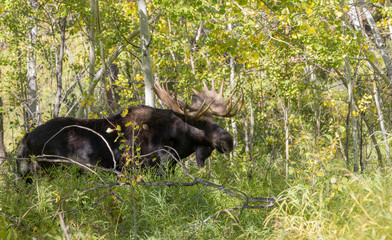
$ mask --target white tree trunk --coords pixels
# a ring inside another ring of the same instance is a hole
[[[230,87],[232,91],[235,87],[235,64],[233,56],[230,54],[229,53],[230,75]],[[234,141],[233,142],[235,148],[237,147],[238,143],[237,130],[237,126],[236,122],[234,118],[231,118],[231,124],[233,136]],[[228,25],[228,29],[231,33],[233,30],[232,25],[230,22]]]
[[[387,162],[389,166],[391,163],[390,155],[390,151],[388,142],[388,138],[384,120],[384,118],[380,102],[380,97],[378,91],[377,86],[374,82],[373,92],[374,90],[374,97],[376,105],[377,112],[379,120],[382,133],[384,139],[384,143],[386,152]]]
[[[28,104],[27,102],[28,107],[27,112],[27,125],[30,125],[29,121],[33,121],[35,124],[39,124],[40,120],[40,113],[37,90],[37,83],[36,60],[36,49],[35,47],[37,39],[37,21],[35,17],[30,17],[29,19],[30,23],[29,28],[29,39],[27,61],[27,98]],[[38,7],[38,2],[35,0],[31,0],[30,3],[32,8],[35,9]]]
[[[384,61],[387,72],[387,75],[391,84],[392,84],[392,61],[385,44],[382,38],[379,30],[375,23],[374,19],[369,10],[367,7],[367,4],[362,1],[361,1],[363,12],[365,16],[373,34],[373,35],[377,49],[379,50]]]
[[[147,8],[145,0],[138,0],[138,8],[140,20],[141,43],[142,67],[143,74],[144,78],[145,88],[145,104],[148,106],[154,107],[154,93],[152,88],[154,83],[151,64],[150,55],[150,37],[148,23],[148,19]]]

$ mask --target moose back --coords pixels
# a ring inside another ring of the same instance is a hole
[[[146,106],[134,106],[116,115],[102,119],[95,119],[55,118],[36,128],[31,132],[26,134],[23,139],[17,156],[24,159],[34,155],[62,156],[80,162],[120,170],[127,160],[133,159],[132,153],[138,150],[140,158],[132,164],[143,166],[166,166],[173,167],[176,162],[173,157],[183,159],[195,152],[198,166],[203,167],[206,160],[215,148],[220,154],[233,150],[233,137],[224,129],[216,124],[211,114],[227,117],[235,116],[242,106],[243,98],[240,105],[233,111],[239,100],[233,105],[231,101],[232,93],[229,100],[222,99],[222,90],[218,95],[214,89],[208,90],[205,85],[201,93],[195,91],[191,106],[174,97],[170,97],[168,89],[156,83],[153,89],[163,103],[174,110],[159,109]],[[19,171],[23,176],[30,171],[51,165],[50,162],[21,161],[19,165]]]

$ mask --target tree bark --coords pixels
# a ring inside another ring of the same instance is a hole
[[[62,83],[63,63],[64,58],[65,42],[66,18],[68,17],[64,17],[60,19],[61,38],[60,47],[58,63],[57,82],[57,86],[55,103],[54,108],[54,112],[53,114],[56,118],[59,114],[60,109],[61,105],[61,100],[62,94],[61,96],[62,88]]]
[[[374,146],[375,146],[376,152],[378,159],[379,163],[379,167],[384,168],[384,165],[381,151],[375,135],[373,129],[372,125],[369,122],[366,118],[365,116],[364,119],[364,120],[370,136]]]
[[[116,88],[115,81],[118,80],[118,76],[119,72],[118,66],[115,64],[111,64],[109,67],[108,81],[109,83],[109,89],[106,89],[106,96],[107,102],[109,107],[112,112],[116,112],[117,109],[118,111],[119,105],[118,103],[119,99],[118,95],[116,92]],[[128,78],[129,80],[129,76],[127,76]]]
[[[5,157],[6,155],[5,147],[4,142],[4,133],[3,120],[4,116],[3,111],[3,104],[1,96],[0,97],[0,157]],[[0,166],[1,166],[3,159],[0,158]]]
[[[31,123],[36,124],[40,123],[40,113],[37,90],[38,92],[37,85],[36,58],[36,54],[37,28],[37,22],[36,17],[31,16],[29,19],[30,24],[29,25],[29,38],[27,60],[27,120],[27,126],[31,126]],[[34,11],[38,6],[38,2],[35,0],[30,0],[30,6]]]
[[[348,120],[351,114],[351,127],[353,139],[353,159],[351,163],[349,160],[349,156],[347,156],[347,160],[348,160],[347,164],[349,169],[353,165],[353,170],[354,172],[358,172],[359,168],[358,163],[359,152],[358,137],[358,115],[353,113],[357,113],[356,112],[354,97],[354,88],[353,90],[354,83],[352,77],[353,77],[351,71],[351,66],[349,65],[348,58],[346,58],[345,63],[345,77],[347,82],[349,98],[348,100],[349,104],[348,115]],[[346,147],[348,150],[348,143]],[[348,140],[348,134],[346,137],[347,137]]]
[[[141,43],[142,67],[143,74],[145,86],[145,104],[148,106],[154,107],[154,93],[152,88],[154,83],[151,64],[150,53],[150,37],[148,23],[148,19],[147,8],[145,0],[138,0],[138,8],[140,20]]]
[[[367,7],[367,4],[362,1],[359,2],[363,5],[362,6],[363,12],[365,16],[373,34],[373,35],[377,49],[379,50],[384,61],[387,72],[387,76],[389,80],[390,84],[392,84],[392,63],[391,58],[386,47],[386,45],[383,40],[381,36],[380,32],[376,24],[372,15]]]
[[[374,83],[373,92],[374,90],[374,98],[376,105],[377,112],[381,129],[384,141],[385,148],[387,160],[388,165],[392,164],[391,163],[390,155],[390,151],[388,142],[388,138],[384,120],[383,112],[382,111],[380,102],[380,98],[377,87],[376,83]]]
[[[311,65],[307,67],[310,74],[310,81],[313,89],[314,99],[314,105],[313,103],[314,111],[314,119],[315,117],[314,126],[314,134],[315,146],[318,152],[319,150],[319,145],[318,143],[320,135],[320,125],[321,127],[320,118],[320,108],[319,89],[319,82],[317,77],[314,71],[314,65]]]
[[[290,136],[289,121],[289,103],[285,100],[278,97],[283,113],[284,117],[284,122],[285,142],[285,176],[287,180],[289,176],[289,165],[290,161],[289,146],[290,142],[289,140]]]
[[[229,53],[229,58],[230,76],[230,87],[232,91],[235,87],[235,64],[233,56],[230,54]],[[235,148],[237,147],[238,143],[237,128],[237,124],[234,118],[231,118],[231,125],[233,136],[234,141],[233,143]],[[233,30],[233,28],[231,23],[229,23],[228,25],[228,29],[231,33]]]

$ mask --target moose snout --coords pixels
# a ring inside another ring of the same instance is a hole
[[[221,137],[216,143],[214,147],[218,152],[222,153],[229,152],[233,150],[233,139],[231,135],[223,137]]]
[[[229,152],[233,150],[233,142],[231,141],[223,141],[225,142],[221,142],[220,145],[220,149],[222,153]]]

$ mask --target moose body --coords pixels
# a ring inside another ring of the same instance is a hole
[[[158,109],[145,106],[135,106],[130,108],[125,116],[120,113],[108,118],[100,119],[55,118],[38,127],[31,132],[25,135],[18,153],[18,157],[28,157],[34,155],[62,156],[76,160],[82,163],[87,163],[104,167],[120,170],[129,155],[131,146],[140,151],[141,158],[139,162],[141,166],[150,166],[163,165],[165,160],[170,159],[170,164],[175,164],[175,160],[170,157],[168,152],[183,159],[195,152],[198,166],[203,168],[205,159],[209,157],[215,148],[221,153],[233,150],[233,138],[228,132],[215,123],[204,119],[193,119],[170,110]],[[30,162],[27,166],[22,167],[21,171],[25,172],[45,165],[45,163]],[[163,149],[167,151],[158,151]]]
[[[17,156],[23,158],[42,155],[52,158],[58,156],[72,159],[82,163],[120,170],[128,160],[135,165],[154,167],[161,166],[165,171],[165,166],[173,167],[176,161],[187,157],[196,152],[196,161],[199,167],[204,167],[205,160],[209,157],[214,149],[222,153],[233,151],[233,137],[215,122],[211,114],[226,117],[231,117],[237,114],[243,105],[243,96],[241,104],[237,106],[239,100],[233,105],[231,99],[235,90],[227,100],[222,98],[223,82],[220,93],[216,93],[214,89],[210,90],[204,85],[203,92],[199,93],[192,89],[195,93],[190,106],[175,97],[171,97],[168,90],[157,83],[154,86],[154,91],[162,101],[166,105],[173,110],[158,109],[146,106],[134,106],[120,113],[108,118],[100,119],[55,118],[38,127],[24,136]],[[52,165],[50,160],[46,162],[23,161],[18,164],[18,172],[23,175],[35,169]],[[136,160],[133,155],[137,155]]]

